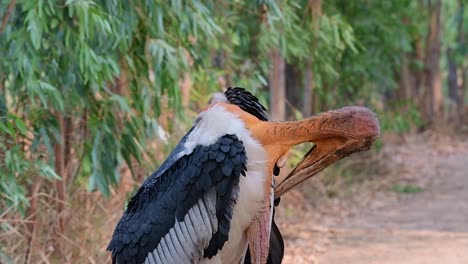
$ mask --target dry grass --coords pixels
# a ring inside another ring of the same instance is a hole
[[[98,192],[90,193],[83,189],[79,189],[70,195],[69,203],[65,205],[64,215],[65,219],[65,229],[63,233],[58,233],[58,215],[51,195],[46,193],[39,193],[38,198],[39,202],[35,225],[37,225],[31,242],[31,236],[27,224],[32,222],[27,219],[22,220],[19,215],[6,212],[0,217],[0,222],[6,229],[0,235],[0,243],[2,247],[2,253],[13,258],[2,260],[9,263],[108,263],[110,259],[105,249],[110,238],[115,224],[121,216],[125,199],[125,193],[118,193],[110,200],[103,198]]]

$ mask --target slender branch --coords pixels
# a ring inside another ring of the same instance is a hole
[[[0,33],[2,33],[6,27],[8,21],[13,9],[14,8],[16,4],[16,0],[11,0],[10,4],[9,4],[7,9],[4,15],[3,14],[2,23],[0,29]]]
[[[58,175],[61,176],[61,180],[56,180],[55,182],[57,193],[57,199],[61,201],[66,201],[66,197],[65,182],[67,182],[67,176],[65,173],[65,157],[64,153],[65,145],[65,125],[64,118],[62,114],[56,111],[55,116],[57,120],[60,133],[60,139],[57,139],[57,142],[54,143],[55,170]],[[59,233],[63,232],[64,228],[64,220],[63,211],[65,207],[63,203],[57,203],[57,210],[59,218],[58,217],[59,225]]]
[[[38,209],[38,194],[40,190],[43,181],[39,178],[34,181],[34,183],[30,186],[28,191],[30,195],[30,206],[27,213],[27,218],[30,222],[27,224],[28,234],[28,243],[27,247],[26,252],[25,264],[29,264],[31,262],[32,252],[34,248],[34,244],[36,236],[36,231],[37,227],[36,216]]]

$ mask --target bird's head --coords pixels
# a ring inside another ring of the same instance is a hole
[[[253,95],[241,88],[229,88],[224,95],[214,96],[212,104],[222,104],[224,108],[238,116],[250,131],[252,136],[261,144],[268,154],[267,178],[265,185],[265,195],[263,208],[249,229],[249,242],[252,258],[252,263],[265,263],[268,253],[269,231],[270,227],[271,189],[273,170],[277,167],[282,168],[286,163],[289,151],[293,146],[307,142],[313,142],[313,146],[310,150],[288,175],[278,177],[275,181],[274,198],[280,197],[298,185],[336,161],[353,153],[369,149],[380,132],[378,120],[373,112],[367,108],[356,106],[347,107],[318,114],[302,120],[283,122],[268,122],[266,116],[266,110]]]
[[[266,109],[257,98],[243,88],[230,88],[223,94],[217,94],[213,97],[211,105],[222,104],[225,109],[237,115],[251,132],[253,137],[258,140],[267,151],[269,158],[269,168],[273,169],[275,165],[281,168],[286,164],[288,153],[293,146],[308,142],[315,143],[310,150],[288,175],[284,175],[276,179],[275,198],[280,197],[290,190],[336,161],[353,153],[369,149],[380,133],[379,123],[374,113],[366,107],[351,106],[318,114],[302,120],[282,122],[271,122],[267,121]]]

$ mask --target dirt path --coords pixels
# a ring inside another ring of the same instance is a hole
[[[286,226],[287,252],[285,263],[356,264],[388,264],[405,263],[412,264],[435,263],[453,264],[468,263],[468,145],[466,141],[448,139],[426,140],[419,138],[411,138],[403,145],[389,146],[385,157],[391,165],[392,169],[384,178],[395,179],[391,182],[404,182],[423,187],[421,192],[397,193],[390,191],[368,195],[374,198],[371,204],[355,209],[344,215],[334,214],[317,216],[313,213],[300,215],[295,224]],[[354,207],[352,202],[340,201],[340,207],[350,207]]]

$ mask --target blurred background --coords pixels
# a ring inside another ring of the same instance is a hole
[[[268,109],[272,120],[300,119],[316,113],[348,105],[364,105],[377,112],[383,133],[371,151],[348,158],[330,167],[284,198],[277,214],[286,242],[286,263],[465,263],[468,256],[468,71],[468,0],[362,0],[244,1],[240,0],[200,1],[163,0],[128,1],[108,0],[2,0],[0,7],[0,263],[102,263],[110,260],[105,248],[131,194],[150,173],[155,170],[190,127],[193,119],[214,94],[230,86],[244,87],[258,97]],[[302,146],[293,150],[290,160],[292,167],[309,148]]]

